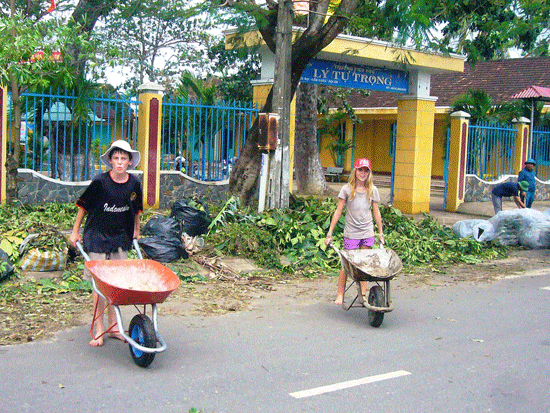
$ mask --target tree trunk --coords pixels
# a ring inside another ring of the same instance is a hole
[[[243,205],[250,205],[256,193],[261,165],[261,152],[258,148],[258,119],[256,119],[247,135],[245,145],[240,154],[231,173],[229,185],[231,193],[240,197]],[[264,113],[271,112],[272,108],[272,104],[273,88],[268,96],[265,104],[261,111]]]
[[[315,13],[310,13],[310,24],[292,46],[291,71],[291,100],[294,96],[302,74],[307,64],[345,28],[357,6],[359,0],[341,0],[337,11],[325,21],[330,0],[323,0],[318,2],[314,8]],[[255,194],[261,165],[261,153],[258,149],[258,125],[256,121],[250,130],[245,144],[230,178],[230,191],[241,198],[243,205],[250,205]],[[277,23],[277,7],[270,11],[264,21],[258,23],[260,32],[266,44],[274,54],[276,46],[275,38]],[[271,90],[262,112],[272,112],[273,90]]]
[[[73,26],[77,30],[79,34],[91,34],[98,20],[102,17],[107,16],[116,6],[119,0],[79,0],[74,10],[69,24]],[[67,53],[71,59],[73,68],[75,69],[75,77],[84,77],[86,64],[86,57],[80,44],[73,44],[68,47]]]
[[[326,183],[319,154],[319,147],[317,141],[317,85],[301,83],[296,94],[296,114],[295,137],[295,176],[297,187],[297,192],[301,194],[318,195],[325,195],[330,193],[330,189]]]

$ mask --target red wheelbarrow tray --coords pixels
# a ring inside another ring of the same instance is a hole
[[[95,260],[85,262],[86,267],[90,270],[99,291],[114,305],[140,305],[164,302],[171,292],[180,286],[181,282],[176,274],[167,267],[156,261],[146,259],[134,260]]]

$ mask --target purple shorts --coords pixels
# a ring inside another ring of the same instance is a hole
[[[364,239],[351,239],[343,237],[344,245],[344,249],[349,250],[358,249],[361,247],[370,247],[374,246],[375,238],[376,237],[371,237]]]

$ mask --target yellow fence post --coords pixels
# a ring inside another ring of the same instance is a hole
[[[451,121],[449,149],[448,172],[447,187],[446,210],[450,212],[456,212],[460,204],[464,202],[465,190],[465,181],[467,154],[469,121],[470,115],[462,110],[451,114]]]
[[[529,142],[529,136],[530,120],[522,116],[520,119],[512,121],[516,124],[517,132],[515,145],[515,149],[514,170],[517,175],[523,168],[524,163],[528,157],[528,150],[531,146],[533,142]]]
[[[143,192],[144,208],[159,209],[160,193],[160,175],[161,153],[162,101],[164,88],[158,84],[148,83],[138,87],[140,104],[138,114],[138,128],[137,145],[141,155],[141,160],[138,169],[143,170]]]
[[[7,170],[6,166],[8,141],[9,139],[7,131],[7,124],[8,120],[7,115],[7,89],[4,87],[0,87],[0,204],[5,204],[7,201]]]

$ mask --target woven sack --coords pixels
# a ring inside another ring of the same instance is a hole
[[[66,264],[68,254],[68,250],[66,249],[60,252],[47,251],[43,251],[35,248],[30,250],[21,261],[21,269],[24,271],[58,271],[64,269]]]

